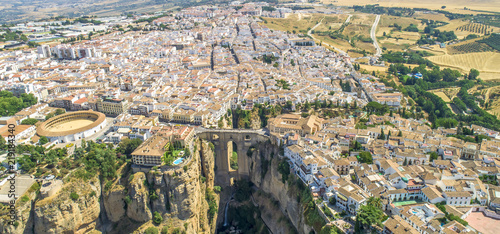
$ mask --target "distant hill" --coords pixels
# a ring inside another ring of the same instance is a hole
[[[16,23],[59,16],[74,17],[78,17],[86,15],[109,16],[132,12],[137,13],[141,13],[170,10],[179,7],[185,7],[196,4],[208,4],[211,2],[221,2],[223,1],[195,0],[107,0],[0,0],[0,23]]]

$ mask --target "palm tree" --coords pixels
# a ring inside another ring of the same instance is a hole
[[[382,207],[382,203],[380,198],[378,197],[369,197],[367,201],[367,205],[375,207],[381,209]]]

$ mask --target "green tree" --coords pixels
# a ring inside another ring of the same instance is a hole
[[[368,228],[372,225],[382,226],[382,222],[384,215],[384,214],[381,208],[382,204],[380,198],[370,197],[367,201],[366,205],[362,205],[359,210],[357,219],[360,223],[361,229]]]
[[[125,139],[123,140],[119,143],[117,151],[121,153],[126,155],[130,155],[141,143],[142,145],[142,140],[138,138],[135,138],[131,140],[129,139]]]
[[[471,68],[473,69],[470,69],[469,73],[467,78],[470,80],[475,80],[479,75],[480,74],[478,70]]]
[[[362,163],[373,164],[373,159],[371,153],[367,151],[362,151],[364,152],[360,152],[360,154],[358,156],[358,161]]]
[[[67,111],[63,110],[65,109],[59,108],[57,109],[56,110],[55,114],[56,116],[59,115],[63,114]]]
[[[37,119],[29,118],[25,119],[21,122],[21,124],[26,125],[35,125],[38,121]]]
[[[6,141],[4,137],[0,137],[0,150],[5,150],[8,148],[8,144],[7,146]]]
[[[29,40],[28,39],[26,35],[22,34],[21,33],[20,39],[25,42]]]
[[[41,136],[39,139],[39,143],[40,145],[44,145],[49,142],[48,138],[44,136]]]
[[[437,159],[438,159],[438,154],[435,152],[431,152],[429,157],[431,162],[432,162]]]
[[[361,223],[359,219],[359,214],[357,217],[356,215],[356,219],[354,227],[355,233],[361,233]]]
[[[329,204],[334,205],[336,204],[336,201],[335,196],[334,198],[333,196],[329,198]]]
[[[289,164],[286,160],[282,160],[279,164],[278,167],[278,171],[282,176],[282,182],[285,183],[288,179],[288,177],[290,173],[290,168]]]
[[[385,140],[386,137],[385,136],[384,130],[382,129],[381,128],[381,133],[378,138],[379,139]]]

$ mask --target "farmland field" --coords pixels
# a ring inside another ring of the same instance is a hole
[[[452,55],[446,55],[434,56],[428,57],[429,60],[438,65],[444,67],[448,67],[457,69],[463,72],[468,72],[472,68],[474,68],[485,74],[481,74],[480,78],[484,80],[491,79],[500,79],[500,66],[497,65],[500,64],[500,53],[490,52],[481,52],[477,53],[460,54]]]
[[[292,14],[285,18],[269,18],[263,17],[264,21],[261,24],[265,25],[271,29],[291,32],[295,31],[297,33],[303,33],[303,34],[307,33],[308,29],[313,27],[325,16],[322,14]]]
[[[492,0],[478,0],[474,1],[466,0],[443,0],[439,1],[431,0],[422,0],[418,1],[408,0],[381,0],[377,1],[373,0],[321,0],[322,3],[328,4],[332,4],[344,6],[360,5],[371,4],[378,4],[384,7],[396,7],[419,8],[424,8],[431,9],[440,10],[442,6],[446,6],[446,10],[454,13],[471,14],[478,13],[473,11],[463,9],[465,6],[470,9],[476,10],[495,11],[500,11],[500,4],[494,4],[498,1]]]
[[[489,26],[483,24],[475,23],[471,23],[464,25],[457,28],[456,31],[460,30],[461,31],[466,31],[478,34],[487,34],[491,33],[495,31],[494,29],[495,29],[494,27],[492,28]]]
[[[441,98],[444,102],[448,103],[452,101],[450,99],[444,92],[438,91],[440,92],[432,92],[436,95]]]
[[[477,42],[481,42],[484,43],[497,50],[500,51],[500,35],[496,34],[494,34],[490,36],[489,37],[479,41]]]
[[[493,48],[484,43],[479,43],[474,41],[472,42],[460,43],[455,45],[449,46],[448,49],[448,53],[453,54],[462,54],[466,53],[483,52],[493,51]]]

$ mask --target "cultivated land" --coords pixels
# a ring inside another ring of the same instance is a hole
[[[176,0],[159,3],[153,0],[145,0],[140,2],[129,0],[86,0],[82,1],[70,0],[52,0],[46,1],[36,0],[26,3],[26,1],[18,0],[11,1],[5,0],[0,0],[0,22],[19,22],[29,20],[35,20],[58,16],[78,17],[84,15],[111,16],[119,15],[125,12],[132,12],[141,13],[170,10],[176,2],[181,2]]]
[[[428,57],[428,59],[439,66],[452,68],[460,70],[463,72],[468,72],[471,68],[475,68],[481,72],[480,78],[484,80],[493,80],[500,79],[500,53],[490,52],[482,52],[478,53],[474,53],[451,55],[444,55]]]
[[[314,29],[314,38],[318,40],[318,44],[322,41],[340,49],[346,51],[354,49],[361,50],[365,50],[371,53],[376,53],[372,43],[365,42],[358,40],[354,41],[355,48],[347,41],[339,38],[335,39],[325,35],[322,36],[317,34],[317,32],[332,32],[338,29],[342,26],[349,16],[346,14],[331,15],[321,14],[307,14],[299,13],[297,14],[291,14],[283,19],[261,17],[264,21],[260,23],[271,29],[304,34],[320,22],[322,23]],[[357,37],[370,38],[370,30],[375,18],[373,14],[352,14],[348,24],[341,33],[350,38]],[[364,55],[354,52],[349,52],[350,57],[360,57]]]
[[[445,10],[455,13],[469,14],[478,13],[470,10],[464,10],[464,7],[474,10],[493,11],[500,11],[500,4],[495,0],[477,0],[472,2],[469,0],[443,0],[439,1],[431,0],[422,0],[418,1],[408,0],[381,0],[377,1],[373,0],[322,0],[321,2],[325,4],[331,4],[343,6],[377,4],[381,6],[388,7],[395,7],[418,8],[425,8],[429,9],[440,10],[442,6],[446,6]]]
[[[293,32],[306,34],[308,30],[316,25],[325,15],[321,14],[305,14],[299,13],[301,14],[291,14],[284,18],[270,18],[262,17],[265,21],[261,23],[271,29],[283,31],[294,33]]]
[[[450,98],[448,98],[448,97],[445,93],[441,92],[433,92],[433,93],[442,99],[447,103],[451,102]]]
[[[455,54],[461,54],[475,52],[481,52],[494,51],[494,49],[484,43],[475,42],[484,38],[476,38],[478,39],[474,39],[461,42],[455,44],[447,47],[447,53],[452,55]]]
[[[475,34],[481,36],[486,34],[480,32],[480,31],[467,30],[463,27],[467,27],[469,25],[475,27],[481,27],[484,25],[480,24],[472,24],[469,20],[463,19],[456,19],[452,20],[445,20],[443,21],[449,23],[449,24],[443,26],[435,28],[441,31],[452,31],[456,34],[458,39],[462,39],[471,34]],[[491,27],[485,26],[487,27],[487,31],[491,33],[495,33],[500,31],[500,29],[496,27]]]

